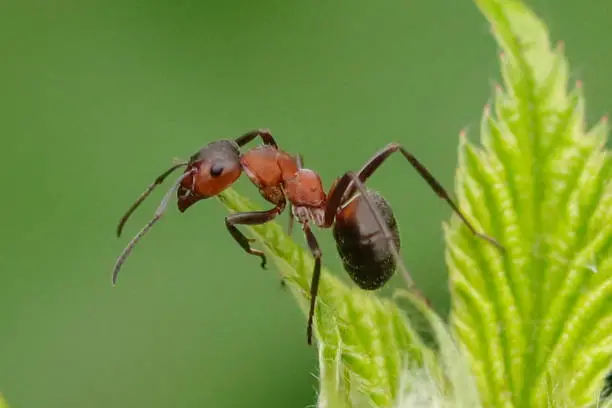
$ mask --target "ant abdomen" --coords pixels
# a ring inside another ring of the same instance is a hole
[[[351,200],[337,213],[333,231],[337,249],[345,269],[356,284],[364,290],[374,290],[383,286],[393,275],[397,265],[390,243],[363,197],[359,195]],[[392,239],[398,252],[400,248],[400,238],[397,223],[389,203],[377,192],[368,189],[369,198],[379,212],[392,235]]]

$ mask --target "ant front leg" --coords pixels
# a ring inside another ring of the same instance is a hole
[[[236,144],[241,147],[248,143],[257,137],[260,137],[265,145],[271,145],[278,149],[278,146],[274,138],[268,129],[259,129],[248,132],[241,136],[235,139]]]
[[[235,225],[258,225],[266,223],[274,219],[282,211],[283,207],[276,207],[270,210],[251,212],[237,213],[228,215],[225,219],[225,223],[228,230],[232,236],[245,252],[257,256],[261,258],[261,267],[265,270],[267,261],[266,257],[263,251],[251,248],[250,243],[255,240],[247,238]]]
[[[318,243],[308,224],[303,224],[303,228],[309,248],[314,258],[315,262],[311,284],[310,291],[310,306],[307,325],[307,341],[310,346],[312,343],[313,321],[314,319],[315,309],[321,273],[321,259],[322,253]]]

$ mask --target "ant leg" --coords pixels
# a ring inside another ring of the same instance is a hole
[[[324,221],[322,228],[330,228],[334,221],[337,212],[343,202],[345,201],[344,198],[349,189],[348,188],[353,179],[350,172],[348,172],[334,182],[327,196],[328,198],[327,203],[325,208]]]
[[[268,129],[260,129],[256,130],[250,131],[235,139],[236,144],[241,147],[254,139],[259,136],[262,140],[265,145],[271,145],[278,149],[278,146],[274,138]]]
[[[453,201],[445,189],[416,157],[409,152],[402,146],[396,143],[391,143],[375,154],[361,169],[358,173],[359,180],[363,183],[374,173],[391,154],[399,151],[427,183],[437,195],[448,203],[452,210],[456,213],[475,236],[488,242],[498,248],[501,252],[505,252],[504,247],[493,238],[477,230],[467,219],[458,207]],[[354,186],[351,186],[346,192],[354,192]]]
[[[308,224],[303,224],[303,228],[309,248],[315,260],[315,262],[311,284],[310,291],[310,306],[307,327],[307,341],[310,346],[312,344],[313,320],[314,320],[315,308],[321,273],[321,258],[322,254],[318,243]]]
[[[272,220],[279,214],[282,212],[282,207],[274,207],[273,209],[265,211],[248,212],[231,214],[225,218],[225,223],[228,230],[232,236],[245,251],[250,254],[255,255],[261,258],[261,266],[264,270],[266,267],[267,260],[263,251],[251,248],[250,243],[255,240],[246,237],[235,225],[258,225],[263,224]]]

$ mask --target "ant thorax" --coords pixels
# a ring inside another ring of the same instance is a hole
[[[313,222],[316,226],[321,227],[324,225],[325,211],[325,207],[312,207],[298,206],[292,205],[292,214],[297,220],[300,224],[304,224],[308,222]]]

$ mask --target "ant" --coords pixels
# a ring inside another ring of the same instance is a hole
[[[319,174],[303,167],[301,156],[294,157],[280,149],[268,130],[250,131],[233,141],[223,140],[210,143],[190,158],[188,162],[175,165],[158,177],[139,198],[123,217],[116,232],[119,236],[126,220],[140,203],[172,172],[180,167],[187,167],[165,196],[152,220],[133,238],[117,261],[113,275],[113,284],[117,279],[119,269],[137,242],[163,214],[173,191],[177,189],[178,207],[182,213],[198,201],[217,195],[234,183],[243,171],[258,188],[262,197],[275,206],[270,210],[229,214],[225,219],[226,228],[246,253],[261,257],[261,266],[265,269],[266,261],[264,252],[251,248],[250,240],[239,231],[236,225],[255,225],[267,223],[283,212],[288,202],[291,208],[289,230],[291,230],[294,217],[302,228],[309,248],[315,260],[310,290],[311,299],[307,327],[307,342],[311,345],[314,313],[320,278],[322,253],[316,238],[310,227],[311,223],[320,228],[332,228],[337,248],[345,269],[356,284],[364,290],[374,290],[383,286],[391,277],[398,264],[411,287],[413,282],[405,268],[399,254],[400,240],[397,223],[389,203],[379,194],[366,188],[364,184],[367,180],[391,154],[399,151],[409,162],[440,198],[444,199],[476,236],[489,242],[503,251],[503,247],[494,239],[476,230],[453,202],[444,188],[416,158],[399,144],[391,143],[374,155],[357,173],[348,172],[335,181],[326,195]],[[264,144],[241,154],[239,148],[259,135]]]

